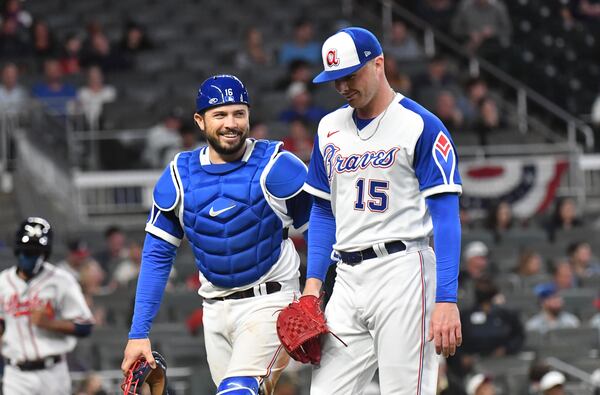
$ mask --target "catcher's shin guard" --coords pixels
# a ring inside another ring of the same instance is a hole
[[[217,395],[260,395],[259,389],[260,383],[258,378],[254,377],[247,377],[229,377],[222,380],[217,390]]]

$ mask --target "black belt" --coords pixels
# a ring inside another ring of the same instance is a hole
[[[251,288],[243,291],[239,291],[229,295],[223,297],[219,297],[211,298],[211,300],[221,300],[219,301],[234,299],[241,299],[253,297],[265,294],[260,288],[264,284],[266,289],[266,294],[271,294],[280,291],[282,287],[280,283],[276,282],[267,282],[258,286],[258,292],[255,292],[255,288]]]
[[[337,253],[341,259],[342,262],[353,266],[360,264],[362,261],[370,259],[377,257],[376,253],[372,247],[360,251],[352,252],[337,251]],[[400,240],[396,241],[385,243],[385,249],[388,255],[398,252],[406,250],[406,245]]]
[[[41,370],[49,368],[62,361],[62,355],[53,355],[42,359],[36,360],[30,360],[19,363],[10,359],[6,359],[6,364],[12,366],[16,367],[23,371],[30,371]]]

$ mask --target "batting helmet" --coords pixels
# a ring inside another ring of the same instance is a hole
[[[232,104],[245,104],[249,106],[249,97],[245,86],[238,78],[232,75],[215,75],[205,80],[201,85],[198,91],[196,102],[196,112],[201,113],[213,107]]]
[[[49,222],[42,218],[38,217],[29,217],[21,224],[16,233],[14,252],[17,256],[21,253],[39,253],[46,259],[50,256],[52,245],[52,230]]]

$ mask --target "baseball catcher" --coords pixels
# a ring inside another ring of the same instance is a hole
[[[346,345],[340,338],[330,331],[326,324],[326,320],[323,312],[321,308],[321,298],[311,295],[305,295],[294,301],[285,308],[281,310],[277,320],[277,333],[282,345],[292,358],[302,363],[310,363],[316,365],[320,364],[321,356],[321,335],[330,333],[334,336],[342,343]]]
[[[143,383],[147,383],[150,389],[150,395],[168,395],[166,370],[167,368],[166,362],[162,355],[153,350],[152,354],[156,363],[156,368],[152,368],[145,358],[141,357],[133,364],[123,382],[121,386],[124,395],[137,395],[141,394]]]

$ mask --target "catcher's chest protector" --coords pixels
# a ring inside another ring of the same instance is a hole
[[[279,258],[282,239],[282,222],[265,200],[260,182],[261,175],[281,143],[262,141],[255,141],[251,155],[244,161],[222,165],[203,164],[202,156],[207,154],[207,148],[181,154],[176,164],[182,185],[183,195],[183,223],[186,234],[192,245],[198,268],[207,279],[215,285],[228,288],[246,285],[257,280],[273,266]]]

